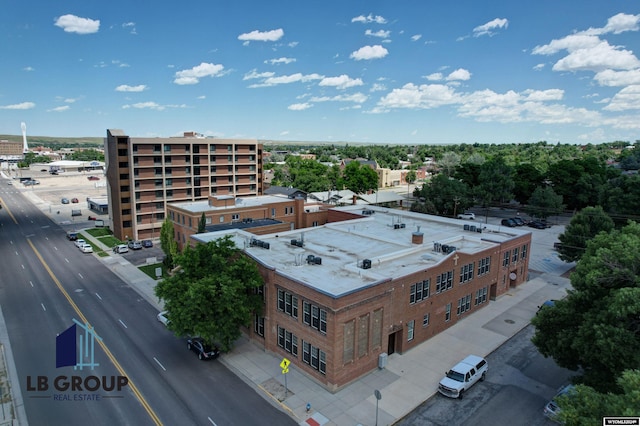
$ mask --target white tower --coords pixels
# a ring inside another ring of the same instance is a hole
[[[28,152],[28,147],[26,133],[26,125],[23,121],[21,124],[22,133],[23,137],[23,154]]]

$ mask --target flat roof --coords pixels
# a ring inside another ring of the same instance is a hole
[[[292,199],[282,195],[271,195],[249,196],[235,197],[231,195],[227,196],[215,196],[219,200],[228,200],[228,204],[224,206],[211,206],[208,200],[204,200],[191,202],[187,202],[169,203],[173,206],[193,213],[197,213],[230,209],[250,207],[259,207],[267,204],[280,203],[291,203]]]
[[[229,235],[239,248],[264,266],[327,295],[337,298],[373,285],[435,266],[451,256],[455,256],[455,252],[447,253],[436,249],[436,243],[455,247],[457,252],[473,254],[495,247],[503,242],[532,233],[526,230],[479,223],[372,206],[352,206],[334,208],[359,214],[368,212],[363,218],[331,223],[321,226],[257,236],[241,230],[234,230],[197,234],[191,237],[196,241],[205,243]],[[417,232],[423,234],[423,244],[412,244],[412,235]],[[268,249],[250,243],[253,238],[270,245]],[[307,263],[308,256],[320,257],[321,264]],[[371,260],[371,266],[368,270],[361,267],[364,259]],[[293,239],[303,241],[303,247],[290,244]],[[465,225],[476,227],[476,231],[465,230]],[[482,227],[482,232],[477,232],[478,227]]]

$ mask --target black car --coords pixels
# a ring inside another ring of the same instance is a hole
[[[205,342],[202,338],[196,337],[187,340],[187,349],[191,350],[197,354],[200,360],[208,360],[215,359],[219,356],[220,352],[218,348],[210,345]]]
[[[546,229],[547,227],[548,226],[544,223],[540,221],[536,220],[529,222],[527,225],[530,227],[537,229]]]
[[[514,217],[510,219],[513,220],[516,224],[518,226],[524,226],[526,224],[524,220],[519,217]]]
[[[152,240],[142,240],[142,246],[145,248],[149,248],[153,247],[153,243]]]
[[[511,227],[515,227],[517,226],[516,222],[512,219],[502,219],[501,224],[503,226]]]

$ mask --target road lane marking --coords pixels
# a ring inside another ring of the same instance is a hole
[[[209,422],[215,426],[217,426],[215,422],[209,417],[208,418]]]
[[[154,361],[165,371],[166,371],[166,368],[154,357],[153,356]]]
[[[123,326],[125,327],[123,328],[128,328],[125,323],[121,320],[120,319],[118,320],[122,325]]]
[[[148,414],[156,425],[161,426],[162,422],[143,396],[140,391],[134,383],[129,377],[126,372],[106,345],[102,339],[97,339],[97,343],[103,350],[114,366],[122,376],[129,378],[128,386],[134,394],[144,409]],[[72,308],[84,324],[90,325],[90,323],[62,285],[30,239],[27,239],[27,241],[45,269],[55,283],[62,295],[65,297]]]
[[[98,298],[98,299],[102,300],[101,296],[97,293],[95,293]]]
[[[44,312],[45,311],[46,313],[46,308],[42,302],[41,305],[41,306]]]

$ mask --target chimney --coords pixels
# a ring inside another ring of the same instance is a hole
[[[415,245],[423,244],[423,234],[424,233],[420,232],[420,226],[418,226],[416,231],[412,233],[412,244],[417,244]]]
[[[352,204],[355,205],[357,204],[357,196],[354,194],[352,197]]]

